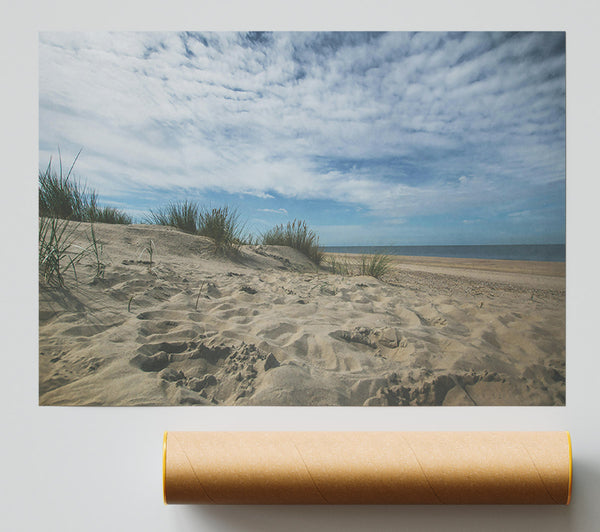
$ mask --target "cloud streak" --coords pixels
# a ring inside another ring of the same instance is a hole
[[[282,214],[286,215],[289,213],[288,212],[285,208],[273,209],[265,208],[261,208],[263,209],[258,209],[259,212],[264,212],[278,214]]]
[[[40,38],[40,165],[44,165],[59,144],[64,154],[85,147],[77,169],[101,194],[118,199],[131,192],[192,191],[203,197],[225,194],[298,201],[325,200],[364,210],[370,217],[402,219],[441,213],[461,219],[479,219],[492,210],[496,215],[525,211],[539,218],[538,194],[545,193],[556,208],[564,198],[554,192],[565,180],[565,50],[563,33],[251,33],[183,33],[41,33]],[[546,219],[548,226],[558,235],[565,221]],[[278,208],[266,203],[260,208],[270,213]],[[154,206],[135,204],[131,209]]]

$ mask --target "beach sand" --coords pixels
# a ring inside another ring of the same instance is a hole
[[[69,274],[66,288],[39,287],[39,400],[42,405],[565,405],[565,266],[559,263],[408,257],[392,257],[392,270],[381,280],[365,276],[340,276],[317,268],[296,250],[277,246],[243,246],[238,256],[215,255],[212,240],[159,226],[94,224],[94,228],[103,245],[104,279],[95,279],[91,262],[79,264],[77,281]],[[85,246],[89,224],[78,225],[79,244]],[[153,240],[153,264],[144,248]]]

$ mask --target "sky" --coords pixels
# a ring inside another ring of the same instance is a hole
[[[82,150],[72,174],[98,192],[100,203],[125,210],[141,222],[149,210],[188,198],[208,207],[227,205],[237,209],[248,230],[258,235],[276,225],[303,218],[318,234],[322,245],[456,245],[565,243],[565,172],[565,34],[561,32],[374,33],[352,32],[195,33],[191,32],[41,32],[39,38],[39,165],[45,169],[51,159],[57,169],[59,148],[64,167]]]

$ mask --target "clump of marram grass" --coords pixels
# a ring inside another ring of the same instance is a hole
[[[360,275],[365,275],[374,277],[380,279],[389,271],[391,264],[391,260],[389,256],[376,254],[377,255],[362,255],[360,267]]]
[[[238,212],[234,209],[230,209],[227,205],[222,207],[201,210],[199,216],[197,234],[211,238],[215,243],[217,250],[238,249],[245,239],[243,234],[244,230],[244,226],[240,221]]]
[[[297,249],[305,255],[317,265],[323,261],[324,253],[322,249],[319,245],[319,239],[316,233],[308,228],[306,222],[295,219],[292,223],[288,222],[285,226],[282,224],[276,226],[262,235],[262,243],[265,245],[277,245],[288,246]]]
[[[58,174],[53,168],[51,158],[45,171],[39,171],[39,216],[48,217],[70,220],[82,221],[91,208],[96,205],[97,199],[95,192],[88,190],[77,181],[70,179],[73,168],[82,150],[79,151],[67,173],[63,175],[62,160],[59,153],[59,170]]]
[[[343,260],[335,255],[332,255],[328,257],[327,256],[326,261],[330,269],[331,273],[344,276],[348,276],[352,275],[353,270],[353,266],[347,259]]]
[[[216,251],[235,250],[253,237],[244,236],[244,226],[241,222],[237,211],[226,206],[215,208],[200,208],[197,203],[187,200],[178,202],[171,202],[165,207],[150,211],[146,219],[147,223],[174,227],[188,233],[207,237],[214,240]]]
[[[253,246],[257,246],[261,243],[261,239],[257,236],[250,233],[245,233],[241,238],[241,245]]]
[[[81,150],[77,154],[66,175],[63,172],[62,160],[59,151],[59,172],[54,171],[51,158],[45,171],[39,171],[39,216],[46,218],[56,218],[75,221],[110,223],[117,224],[128,224],[132,223],[131,217],[125,213],[115,208],[98,206],[98,197],[97,193],[72,177],[72,172],[75,164],[79,157]]]
[[[187,200],[182,201],[172,202],[154,211],[150,209],[150,214],[146,217],[146,221],[151,224],[175,227],[185,232],[193,234],[197,234],[199,223],[200,210],[197,203]]]
[[[127,214],[117,209],[110,207],[97,207],[95,206],[89,210],[88,218],[90,222],[106,223],[111,224],[119,224],[128,225],[132,223],[132,218]]]
[[[65,283],[65,273],[71,268],[76,279],[77,275],[76,266],[84,257],[86,250],[74,244],[75,235],[78,225],[71,224],[67,221],[54,218],[41,218],[39,224],[39,274],[40,282],[52,287],[63,287]]]
[[[94,279],[103,279],[106,267],[103,256],[104,250],[103,243],[99,240],[92,223],[87,235],[88,245],[83,247],[75,243],[80,223],[56,218],[39,218],[39,279],[41,284],[56,288],[61,288],[65,286],[65,274],[71,269],[76,282],[78,281],[77,267],[84,261],[93,268]]]

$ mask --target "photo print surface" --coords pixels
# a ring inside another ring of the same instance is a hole
[[[565,34],[561,32],[423,32],[112,33],[44,32],[39,34],[39,397],[40,405],[297,405],[414,406],[423,405],[565,405]]]

